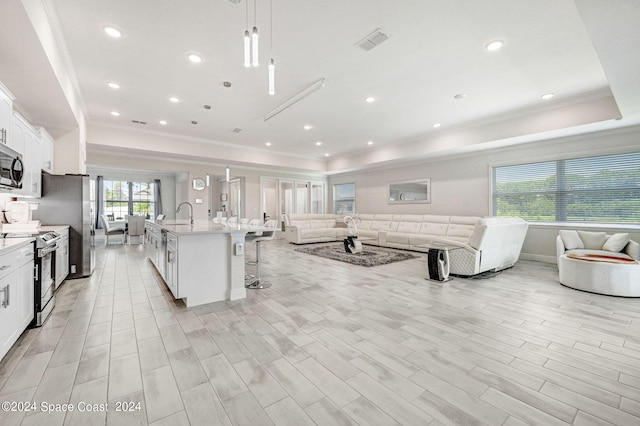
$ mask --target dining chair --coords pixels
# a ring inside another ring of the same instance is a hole
[[[131,237],[139,237],[140,241],[139,243],[143,243],[143,239],[145,224],[145,218],[142,216],[128,216],[128,223],[127,236],[128,244],[131,245]]]
[[[109,236],[118,235],[122,235],[122,245],[125,241],[125,235],[126,225],[125,221],[111,222],[107,219],[107,215],[103,214],[99,216],[103,225],[106,238],[105,247],[109,242]]]

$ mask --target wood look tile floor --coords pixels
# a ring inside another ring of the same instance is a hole
[[[458,279],[443,284],[425,280],[425,257],[372,268],[353,266],[297,252],[282,239],[263,244],[263,276],[273,283],[270,289],[249,291],[246,300],[211,304],[190,309],[173,299],[145,256],[141,245],[98,247],[98,267],[91,278],[66,281],[58,291],[55,311],[42,328],[26,331],[0,365],[0,401],[35,403],[34,411],[0,412],[0,425],[311,425],[425,425],[429,424],[498,425],[640,425],[640,299],[615,298],[581,292],[560,286],[556,266],[524,261],[492,278],[480,280]],[[42,404],[70,404],[75,410],[45,412]]]

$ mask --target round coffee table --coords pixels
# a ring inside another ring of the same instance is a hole
[[[640,266],[637,262],[621,263],[611,263],[593,258],[587,260],[578,257],[574,258],[566,254],[560,256],[558,260],[559,276],[560,283],[568,287],[589,292],[606,295],[630,297],[640,297]]]

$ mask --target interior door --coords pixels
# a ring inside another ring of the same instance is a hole
[[[277,185],[277,178],[271,178],[263,177],[261,180],[261,214],[264,221],[272,219],[275,219],[281,222],[282,218],[281,219],[278,210]]]

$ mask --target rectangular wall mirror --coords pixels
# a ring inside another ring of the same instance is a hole
[[[431,203],[430,179],[426,178],[422,179],[400,182],[390,183],[388,186],[388,203]]]

